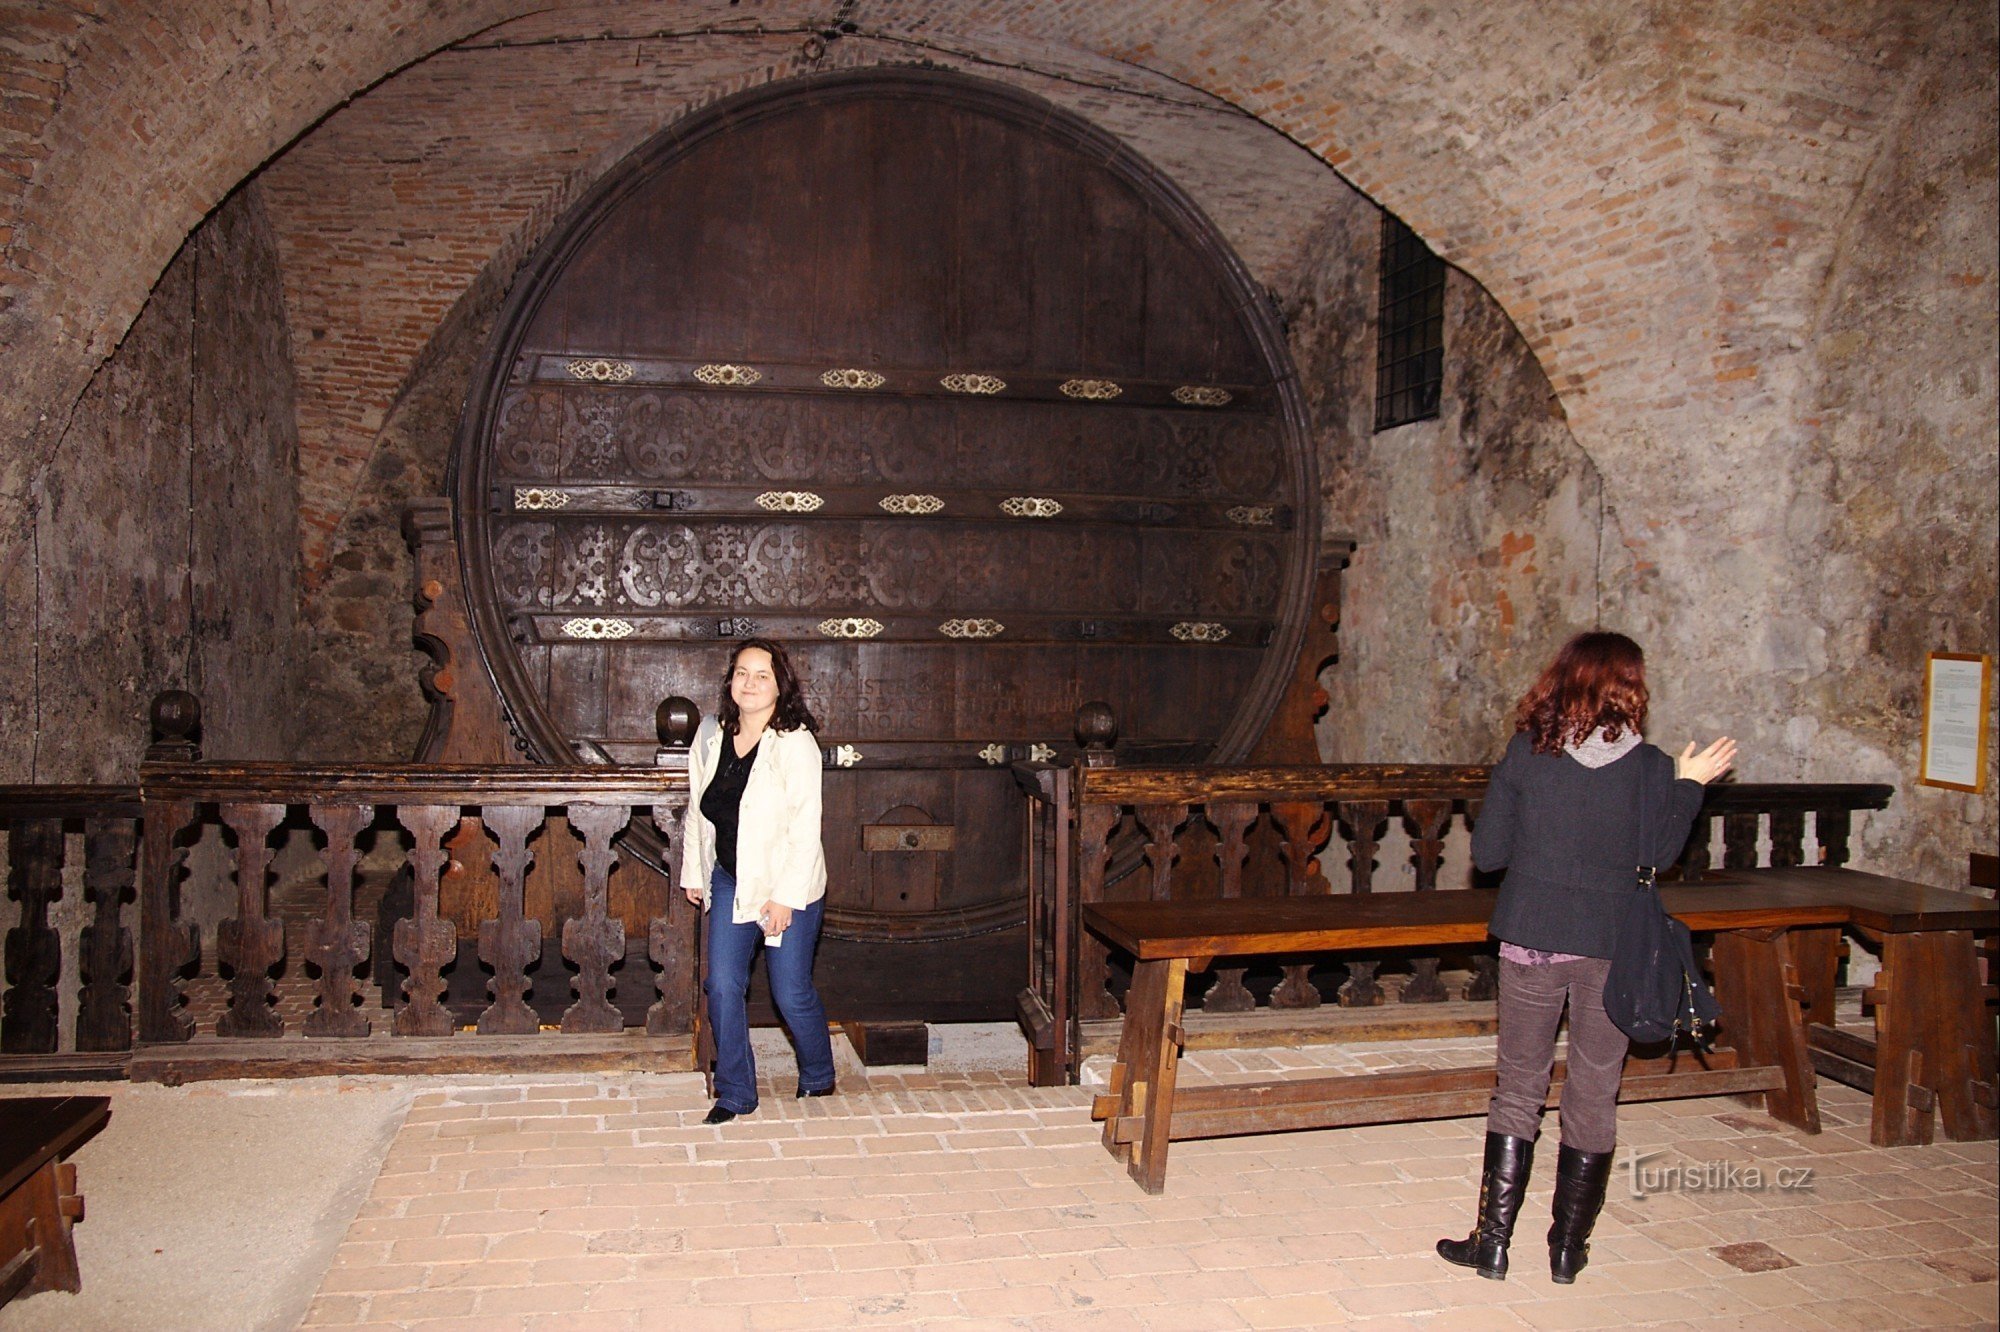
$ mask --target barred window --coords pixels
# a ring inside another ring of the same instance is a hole
[[[1385,212],[1382,225],[1379,291],[1377,390],[1375,427],[1377,431],[1438,416],[1443,372],[1443,314],[1446,265],[1399,219]]]

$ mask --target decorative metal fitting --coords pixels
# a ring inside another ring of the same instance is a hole
[[[1006,387],[1005,382],[995,377],[980,374],[954,373],[940,379],[941,386],[950,392],[983,395],[990,395],[1002,392]]]
[[[823,498],[815,493],[803,491],[769,491],[757,496],[755,502],[761,508],[772,511],[807,513],[816,511],[825,505]]]
[[[872,390],[880,387],[887,381],[882,374],[862,369],[848,368],[844,369],[830,369],[822,373],[820,380],[826,387],[838,389]]]
[[[996,766],[1003,764],[1007,761],[1007,750],[1005,744],[994,742],[977,751],[977,756],[989,764]]]
[[[833,760],[836,765],[842,768],[852,768],[864,757],[853,745],[841,744],[834,751]]]
[[[1010,516],[1024,518],[1051,518],[1060,514],[1064,507],[1055,499],[1034,497],[1011,497],[1000,503],[1001,510]]]
[[[880,508],[889,513],[907,515],[929,515],[940,511],[945,507],[943,501],[938,497],[926,494],[898,494],[883,497],[878,503]]]
[[[1071,379],[1063,382],[1059,387],[1064,395],[1071,398],[1094,401],[1106,401],[1116,398],[1122,391],[1121,387],[1113,381],[1098,379]]]
[[[1006,628],[1002,623],[991,619],[951,619],[939,625],[939,632],[953,639],[985,639],[999,636]]]
[[[515,510],[558,510],[567,507],[571,500],[569,492],[559,489],[539,487],[517,487],[512,495]]]
[[[1275,506],[1237,506],[1226,510],[1226,517],[1232,522],[1242,526],[1259,527],[1268,527],[1274,525],[1275,513]]]
[[[1230,630],[1220,623],[1206,622],[1176,622],[1170,630],[1172,637],[1183,642],[1218,643],[1230,637]]]
[[[715,386],[749,386],[761,381],[765,377],[761,372],[751,367],[726,364],[705,364],[696,368],[693,373],[695,378],[703,383]]]
[[[1032,743],[1029,749],[1029,759],[1033,762],[1050,762],[1054,760],[1057,752],[1050,746],[1040,743]]]
[[[602,617],[577,617],[569,620],[562,625],[562,633],[566,638],[584,640],[617,640],[629,637],[635,632],[635,626],[629,621],[623,619]]]
[[[1211,386],[1182,385],[1174,389],[1171,395],[1175,401],[1187,406],[1221,407],[1233,400],[1233,395],[1227,390]]]
[[[621,383],[631,379],[636,371],[630,363],[605,359],[571,359],[566,364],[566,370],[573,378],[586,381],[613,383]]]
[[[870,639],[884,632],[884,626],[873,618],[859,617],[835,618],[822,620],[816,628],[824,637],[846,639]]]

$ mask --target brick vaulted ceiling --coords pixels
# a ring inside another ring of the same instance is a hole
[[[393,238],[412,280],[370,331],[378,346],[336,350],[407,367],[444,314],[486,268],[524,253],[578,187],[693,102],[825,64],[928,58],[1016,66],[1083,81],[1140,83],[1238,107],[1302,145],[1390,209],[1493,292],[1542,359],[1579,440],[1615,472],[1623,450],[1637,480],[1676,461],[1645,448],[1691,417],[1764,436],[1785,430],[1800,357],[1847,220],[1909,103],[1941,7],[1863,0],[1800,6],[1739,0],[1578,0],[1557,24],[1538,0],[1463,0],[1423,6],[1194,0],[901,0],[568,4],[532,0],[194,0],[171,6],[78,0],[0,5],[0,63],[8,112],[0,127],[0,339],[0,431],[20,442],[0,463],[0,496],[17,497],[93,370],[109,355],[184,237],[232,188],[266,165],[278,209],[312,191],[311,171],[354,149],[387,166],[346,202],[357,211],[422,189],[454,225]],[[366,386],[302,383],[302,433],[324,439],[328,465],[305,485],[308,566],[394,394],[397,375],[377,373]],[[589,37],[660,35],[618,46],[623,95],[568,116],[547,114],[566,68],[611,78]],[[361,264],[330,227],[313,255],[293,232],[288,263]],[[808,39],[836,19],[856,28],[819,56]],[[544,55],[539,75],[510,86],[527,41]],[[294,304],[294,340],[334,323]],[[478,110],[477,118],[434,120],[438,107]]]

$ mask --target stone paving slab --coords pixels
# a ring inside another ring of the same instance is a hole
[[[1823,1135],[1807,1138],[1731,1097],[1625,1107],[1618,1169],[1590,1268],[1573,1288],[1549,1282],[1539,1240],[1548,1212],[1550,1171],[1531,1186],[1512,1278],[1494,1283],[1440,1263],[1432,1242],[1469,1228],[1483,1124],[1465,1119],[1176,1144],[1164,1196],[1147,1198],[1103,1150],[1089,1115],[1090,1088],[1035,1089],[1009,1070],[866,1070],[844,1060],[838,1096],[798,1103],[784,1061],[769,1059],[760,1112],[719,1129],[699,1123],[709,1104],[694,1075],[462,1082],[419,1093],[327,1271],[305,1322],[311,1328],[509,1329],[1068,1328],[1788,1328],[1995,1327],[2000,1156],[1992,1142],[1881,1150],[1868,1146],[1866,1098],[1839,1085],[1822,1084]],[[1196,1052],[1184,1064],[1184,1081],[1491,1062],[1490,1037],[1381,1047]]]

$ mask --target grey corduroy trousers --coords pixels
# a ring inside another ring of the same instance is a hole
[[[1565,1080],[1560,1101],[1561,1142],[1575,1150],[1594,1154],[1615,1148],[1617,1099],[1629,1040],[1608,1018],[1602,1001],[1609,961],[1590,958],[1528,966],[1503,958],[1499,961],[1497,1083],[1487,1118],[1487,1131],[1530,1140],[1536,1137],[1552,1073],[1557,1031],[1566,1003],[1570,1014]]]

